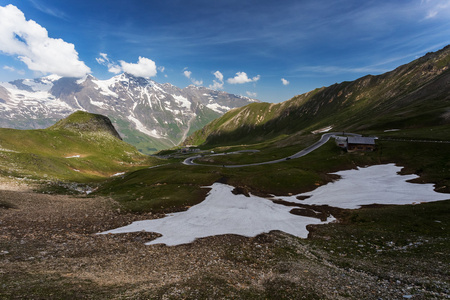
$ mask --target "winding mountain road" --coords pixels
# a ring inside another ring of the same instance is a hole
[[[199,155],[193,156],[184,160],[182,164],[193,166],[213,166],[220,167],[233,168],[253,166],[269,164],[273,164],[283,162],[287,160],[298,158],[306,155],[317,149],[326,143],[332,137],[336,135],[343,134],[343,132],[333,132],[329,133],[326,133],[321,136],[320,140],[306,148],[290,156],[280,159],[269,161],[257,163],[236,165],[221,165],[199,164],[193,161],[203,156]],[[232,154],[248,152],[258,152],[258,150],[241,150],[243,151],[238,151],[226,153],[222,153],[210,155],[211,156],[215,156]],[[344,135],[351,136],[362,136],[359,134],[349,133],[345,133]]]

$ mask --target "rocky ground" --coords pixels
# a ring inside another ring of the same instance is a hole
[[[114,201],[107,198],[41,194],[33,191],[32,186],[5,178],[0,178],[0,299],[215,299],[219,298],[272,299],[431,299],[448,298],[448,285],[444,278],[439,292],[408,280],[403,281],[402,274],[396,274],[394,269],[391,277],[380,277],[378,273],[335,264],[326,251],[313,246],[307,241],[279,232],[264,234],[251,238],[229,235],[205,238],[190,244],[171,247],[163,245],[145,246],[144,242],[153,239],[158,235],[151,233],[138,233],[115,235],[96,235],[96,233],[128,224],[133,221],[161,217],[161,215],[144,214],[140,215],[123,213]]]

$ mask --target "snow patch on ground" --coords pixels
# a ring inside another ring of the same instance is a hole
[[[28,79],[24,79],[22,82],[23,84],[28,86],[35,92],[49,92],[50,90],[53,86],[53,82],[49,78],[45,77],[40,81],[38,80]]]
[[[88,97],[90,101],[91,104],[98,107],[106,110],[108,109],[108,105],[107,104],[103,102],[95,101],[90,97]]]
[[[191,103],[186,97],[179,95],[172,95],[173,97],[179,105],[179,107],[184,107],[188,109],[192,108],[191,107]]]
[[[116,173],[112,175],[111,176],[111,177],[120,176],[125,174],[125,172],[118,172],[120,173]]]
[[[424,202],[429,202],[450,199],[450,194],[439,193],[435,192],[433,184],[413,184],[406,181],[420,177],[416,175],[399,175],[398,173],[402,168],[389,163],[385,165],[378,165],[365,168],[359,168],[356,170],[347,170],[334,173],[342,177],[341,179],[323,186],[319,187],[311,192],[289,197],[277,197],[283,200],[310,205],[328,205],[341,208],[350,209],[355,209],[359,208],[363,205],[378,204],[395,204],[399,205],[410,204],[418,204]],[[296,196],[311,196],[304,200],[298,200]]]
[[[32,92],[20,89],[16,87],[16,86],[9,83],[2,83],[1,85],[7,89],[10,93],[11,97],[11,100],[14,102],[26,101],[35,102],[46,102],[49,100],[55,100],[55,97],[45,90],[43,91],[34,91]]]
[[[325,127],[311,132],[314,134],[321,133],[329,132],[333,127],[334,126],[327,126],[329,127]]]
[[[0,152],[7,152],[16,153],[20,153],[20,152],[13,150],[8,149],[0,147]]]
[[[116,77],[114,77],[108,80],[92,80],[92,82],[96,84],[99,88],[101,90],[101,94],[108,96],[113,96],[111,97],[119,98],[118,94],[114,92],[109,88],[112,86],[114,86],[117,81]]]
[[[76,96],[74,96],[74,99],[76,103],[80,109],[80,110],[85,111],[86,111],[80,104]],[[93,100],[91,99],[90,99],[91,101]]]
[[[274,230],[280,230],[299,237],[306,238],[308,234],[306,226],[310,224],[322,224],[336,220],[331,218],[324,222],[317,219],[290,214],[291,207],[276,204],[267,199],[254,196],[235,195],[232,193],[233,187],[224,184],[216,183],[211,186],[211,190],[204,201],[184,212],[174,213],[160,219],[135,222],[127,226],[104,232],[101,234],[135,232],[144,231],[161,233],[162,236],[146,244],[165,244],[169,246],[190,243],[196,239],[214,235],[235,234],[251,237]],[[312,196],[305,200],[299,200],[294,196],[277,198],[292,202],[314,205],[326,204],[331,206],[345,208],[358,208],[362,205],[375,203],[384,204],[408,204],[443,200],[450,199],[450,195],[434,192],[432,184],[416,184],[405,182],[418,177],[414,175],[401,176],[396,173],[402,169],[392,164],[388,164],[337,172],[342,178],[337,181],[320,187],[309,193],[300,194]]]
[[[213,104],[208,104],[205,106],[212,110],[219,113],[224,113],[230,110],[231,108],[226,106],[222,106],[216,103],[211,103]]]
[[[158,134],[158,133],[155,129],[150,131],[150,130],[147,129],[144,124],[143,124],[137,119],[131,115],[130,115],[126,118],[131,121],[135,124],[137,130],[143,133],[156,138],[162,138],[162,136]]]
[[[314,218],[303,218],[289,213],[292,207],[278,205],[267,199],[254,196],[250,197],[232,194],[233,187],[225,184],[215,183],[210,187],[212,190],[203,202],[190,208],[188,211],[171,214],[164,218],[154,220],[138,221],[124,227],[105,232],[101,234],[145,231],[161,233],[163,236],[146,244],[158,244],[162,243],[170,246],[193,242],[197,238],[226,234],[236,234],[250,237],[255,236],[263,232],[268,232],[274,230],[280,230],[298,236],[307,237],[306,225],[326,223]]]

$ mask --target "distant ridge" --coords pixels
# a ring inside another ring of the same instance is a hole
[[[439,51],[430,53],[410,63],[401,66],[392,71],[378,76],[368,75],[351,82],[344,82],[327,87],[319,88],[278,104],[260,103],[253,103],[241,108],[234,109],[209,124],[186,139],[185,144],[214,146],[258,142],[284,135],[296,133],[308,133],[323,128],[330,128],[334,131],[348,131],[359,132],[369,130],[383,130],[430,127],[450,124],[450,45]]]

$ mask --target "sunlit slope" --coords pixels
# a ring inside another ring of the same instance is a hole
[[[125,171],[139,165],[152,165],[152,159],[138,152],[137,149],[121,140],[108,118],[100,115],[91,114],[84,112],[76,112],[47,129],[39,130],[28,130],[0,129],[0,157],[1,173],[6,174],[30,176],[41,178],[69,180],[77,180],[81,181],[107,177],[119,172]]]
[[[260,103],[254,103],[231,111],[190,136],[185,143],[190,144],[203,144],[211,146],[223,144],[250,143],[277,137],[284,134],[290,134],[301,131],[308,132],[329,126],[333,126],[333,131],[356,131],[421,128],[450,124],[450,45],[438,52],[430,53],[408,64],[401,66],[390,72],[376,76],[369,75],[351,82],[345,82],[314,90],[278,104]]]

